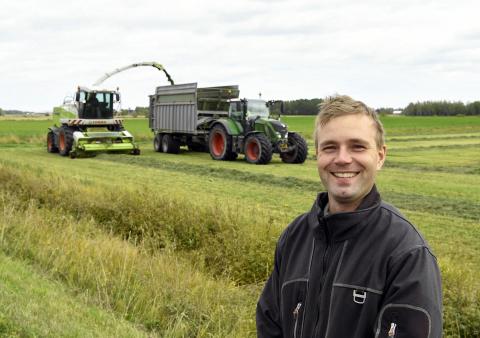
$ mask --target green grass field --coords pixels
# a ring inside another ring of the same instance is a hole
[[[311,147],[308,159],[303,165],[285,165],[276,156],[268,166],[248,165],[241,157],[235,162],[213,161],[208,154],[183,151],[177,155],[155,153],[152,148],[152,136],[146,119],[126,119],[126,128],[141,140],[142,156],[108,155],[73,160],[45,152],[44,142],[46,131],[51,122],[47,120],[0,120],[0,250],[0,279],[2,295],[0,314],[0,334],[19,336],[69,336],[118,336],[119,331],[128,336],[191,337],[255,337],[255,304],[264,282],[271,269],[274,246],[282,229],[298,214],[307,211],[322,186],[318,178],[312,144],[313,117],[283,117],[290,128],[303,134]],[[480,117],[392,117],[382,118],[387,132],[388,159],[378,178],[378,187],[384,199],[394,204],[415,223],[431,245],[439,260],[444,284],[445,319],[444,336],[449,337],[474,337],[480,335],[480,192]],[[43,317],[24,310],[26,302],[47,308]],[[53,303],[38,295],[55,294]],[[54,321],[47,311],[59,311]],[[78,315],[71,317],[72,308]]]

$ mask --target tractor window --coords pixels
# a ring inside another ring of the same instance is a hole
[[[269,116],[269,110],[265,101],[261,100],[248,100],[247,107],[247,116],[250,117],[256,117],[258,116],[266,118],[270,117]]]

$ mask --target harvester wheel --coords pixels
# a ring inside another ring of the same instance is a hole
[[[247,162],[254,164],[266,164],[270,162],[272,157],[272,148],[271,143],[268,139],[264,134],[253,134],[246,138],[245,147],[244,151]]]
[[[178,143],[173,137],[171,134],[165,134],[162,139],[162,151],[165,153],[179,154],[180,146]]]
[[[73,130],[70,128],[64,126],[60,128],[58,137],[59,137],[58,147],[59,151],[60,156],[68,156],[70,152],[72,149],[74,139],[73,138]]]
[[[60,151],[55,143],[55,136],[53,132],[51,130],[47,135],[47,152],[50,153],[57,153]]]
[[[157,152],[161,152],[162,150],[162,142],[163,134],[158,133],[158,134],[155,135],[153,143],[154,149]]]
[[[308,153],[308,147],[306,142],[304,138],[300,135],[296,133],[289,133],[288,138],[288,144],[289,148],[293,146],[293,150],[279,154],[281,158],[284,163],[304,163],[307,157]]]
[[[209,135],[209,151],[212,158],[216,160],[236,160],[237,154],[231,150],[232,146],[232,139],[225,129],[222,125],[219,124],[213,127]]]

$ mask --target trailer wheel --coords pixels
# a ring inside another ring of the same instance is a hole
[[[180,146],[178,143],[173,137],[171,134],[165,134],[162,139],[162,151],[165,153],[179,154]]]
[[[279,155],[284,163],[304,163],[307,157],[308,153],[308,146],[305,140],[301,135],[294,133],[289,133],[288,138],[288,146],[294,148],[291,151],[282,153]]]
[[[68,127],[62,126],[60,129],[58,136],[59,138],[58,147],[60,156],[68,156],[71,150],[72,150],[73,142],[73,131],[72,129]]]
[[[50,153],[57,153],[60,151],[55,143],[55,136],[52,130],[47,134],[47,152]]]
[[[236,160],[236,153],[231,151],[232,145],[232,139],[223,126],[217,123],[212,129],[209,135],[209,151],[212,158],[216,160]]]
[[[247,162],[254,164],[266,164],[270,162],[272,157],[272,148],[271,143],[268,139],[264,134],[253,134],[246,138],[245,147],[244,151]]]
[[[153,143],[154,149],[157,152],[161,152],[162,150],[162,142],[163,134],[158,133],[158,134],[155,135]]]

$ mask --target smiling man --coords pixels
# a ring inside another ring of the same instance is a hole
[[[442,336],[442,299],[440,274],[436,259],[428,245],[412,224],[395,208],[382,201],[375,185],[376,173],[382,168],[386,155],[383,127],[374,110],[347,96],[335,96],[325,100],[316,119],[315,139],[318,173],[327,192],[319,194],[311,210],[295,219],[280,236],[275,253],[273,271],[267,282],[257,305],[257,337],[316,337],[345,338],[388,337],[434,338]]]

